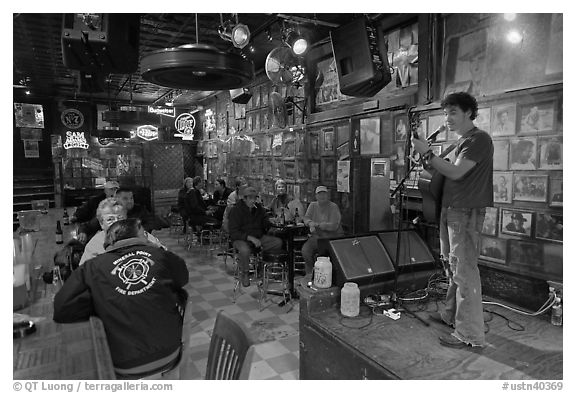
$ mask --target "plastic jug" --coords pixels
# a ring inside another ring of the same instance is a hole
[[[318,288],[330,288],[332,284],[332,265],[329,257],[317,257],[314,267],[314,286]]]
[[[360,291],[357,284],[353,282],[346,282],[343,287],[341,291],[341,312],[343,316],[350,317],[355,317],[359,315],[360,297]]]

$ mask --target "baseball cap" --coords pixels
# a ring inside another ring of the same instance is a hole
[[[104,188],[118,188],[120,187],[118,182],[114,181],[108,181],[104,183]]]
[[[316,188],[315,193],[324,192],[328,192],[328,190],[326,186],[319,186],[317,187]]]
[[[256,196],[257,194],[257,192],[255,188],[250,186],[246,186],[246,187],[241,188],[240,192],[242,197],[249,196]]]

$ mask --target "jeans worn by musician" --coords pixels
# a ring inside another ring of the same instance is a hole
[[[449,285],[446,297],[446,307],[441,317],[444,321],[455,328],[453,335],[462,341],[473,346],[485,346],[485,340],[480,273],[478,267],[479,249],[478,245],[485,215],[486,208],[463,208],[443,207],[441,212],[440,225],[440,236],[441,254],[444,256],[448,255],[449,265],[448,273],[449,279]]]

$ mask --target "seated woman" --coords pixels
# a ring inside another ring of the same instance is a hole
[[[225,209],[227,204],[227,200],[232,191],[231,189],[227,187],[224,179],[219,178],[214,182],[215,190],[213,196],[209,202],[209,205],[213,206],[214,213],[214,217],[222,222]]]
[[[175,367],[181,355],[182,323],[181,308],[187,296],[183,288],[189,281],[189,273],[184,260],[175,254],[149,244],[139,219],[125,219],[113,223],[106,233],[106,252],[89,261],[75,270],[54,298],[54,321],[60,323],[71,323],[86,320],[92,315],[97,315],[102,321],[106,331],[108,344],[115,370],[122,377],[137,378]]]
[[[318,251],[318,239],[323,238],[331,238],[341,236],[344,232],[341,225],[341,214],[338,205],[329,200],[328,191],[327,187],[323,186],[318,186],[315,191],[316,198],[316,202],[311,202],[303,219],[306,226],[310,228],[311,237],[302,245],[302,255],[305,261],[305,269],[306,273],[305,282],[309,281],[313,272],[316,255]]]
[[[127,219],[126,207],[115,198],[107,198],[100,202],[96,212],[96,216],[102,229],[95,234],[86,245],[84,251],[78,265],[84,264],[88,260],[97,256],[105,252],[104,243],[106,232],[112,224],[119,220]],[[165,248],[157,238],[145,231],[145,235],[148,240],[157,247]]]
[[[268,207],[268,209],[274,217],[280,217],[283,211],[286,222],[291,222],[295,220],[296,212],[298,217],[302,218],[304,211],[302,203],[297,199],[287,194],[287,186],[286,181],[282,179],[278,179],[275,184],[276,195]]]

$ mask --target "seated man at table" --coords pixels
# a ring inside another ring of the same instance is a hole
[[[97,209],[96,216],[97,219],[101,228],[90,240],[86,245],[79,263],[81,265],[90,259],[105,252],[104,244],[106,232],[112,224],[119,220],[126,219],[127,217],[125,207],[118,201],[114,198],[108,198],[101,201]],[[157,238],[145,231],[145,235],[150,242],[158,247],[164,247]]]
[[[202,179],[199,175],[193,178],[192,184],[193,188],[186,195],[187,200],[188,218],[191,228],[201,228],[205,223],[221,224],[215,217],[210,216],[211,212],[208,208],[201,193],[202,183]]]
[[[106,252],[76,269],[54,298],[54,321],[60,323],[71,323],[86,320],[92,315],[98,316],[102,321],[105,329],[115,371],[122,375],[137,377],[169,369],[178,362],[180,356],[183,323],[181,309],[188,297],[183,287],[189,281],[189,273],[184,260],[177,255],[150,244],[138,219],[124,219],[111,224],[106,235]]]
[[[214,182],[215,190],[211,199],[208,204],[214,207],[214,217],[222,222],[224,212],[227,204],[227,200],[232,191],[231,189],[227,187],[224,179],[219,178]]]
[[[256,204],[257,196],[256,190],[252,187],[247,186],[242,188],[240,191],[241,198],[230,211],[229,222],[229,228],[230,238],[234,247],[238,252],[239,265],[240,271],[240,279],[244,287],[250,286],[249,274],[248,276],[250,254],[253,249],[262,249],[262,251],[279,251],[282,246],[282,240],[275,236],[265,235],[270,226],[265,210],[260,205]]]
[[[310,203],[303,219],[306,226],[310,228],[311,237],[302,245],[302,255],[305,261],[306,281],[310,279],[312,275],[315,261],[318,251],[318,239],[323,238],[331,238],[340,236],[344,233],[341,224],[341,214],[338,205],[330,201],[327,187],[323,186],[318,186],[315,191],[316,201]]]
[[[228,224],[230,211],[235,204],[241,199],[239,192],[240,188],[248,186],[248,184],[244,177],[239,176],[235,180],[235,189],[229,195],[227,199],[227,203],[223,215],[222,224],[222,228],[225,232],[229,232]]]
[[[287,194],[287,186],[286,181],[282,179],[278,179],[275,184],[276,195],[268,207],[273,217],[278,218],[281,216],[282,212],[284,212],[285,220],[287,222],[293,222],[297,212],[301,220],[304,213],[304,209],[302,203],[297,199]]]

